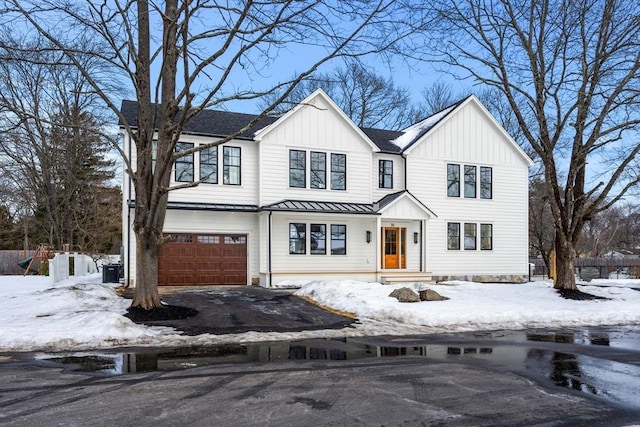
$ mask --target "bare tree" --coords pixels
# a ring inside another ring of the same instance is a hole
[[[136,236],[136,286],[132,306],[147,309],[161,307],[157,286],[158,256],[162,244],[168,192],[181,186],[170,187],[171,170],[176,158],[227,141],[246,131],[288,97],[295,86],[332,58],[351,57],[408,49],[409,36],[422,29],[424,14],[405,14],[409,1],[377,0],[356,0],[333,2],[314,0],[288,0],[223,2],[211,0],[168,0],[158,3],[145,0],[81,1],[57,0],[2,0],[5,10],[4,19],[20,19],[22,25],[43,34],[64,56],[65,60],[75,65],[91,83],[92,90],[99,94],[116,114],[132,139],[137,153],[135,164],[121,151],[127,171],[133,182],[136,197],[133,229]],[[229,100],[253,100],[281,89],[281,94],[246,126],[215,142],[177,153],[175,148],[185,124],[203,109],[222,105]],[[314,56],[304,64],[292,64],[292,74],[274,84],[260,83],[261,74],[267,73],[280,50],[303,43]],[[105,80],[113,81],[116,74],[134,92],[138,110],[135,130],[123,117],[116,102],[104,88]],[[108,76],[94,74],[84,68],[77,57],[90,53],[76,50],[68,41],[81,34],[103,44],[102,48],[93,50],[93,56],[113,66],[113,73]],[[53,32],[62,25],[69,29],[68,37],[57,37]],[[152,168],[152,142],[157,139],[157,158]]]
[[[620,0],[546,0],[531,2],[508,0],[441,0],[432,4],[440,15],[441,39],[432,46],[446,66],[461,70],[476,81],[497,89],[503,93],[514,113],[523,136],[542,162],[555,233],[557,272],[555,288],[576,289],[574,263],[577,243],[586,222],[597,213],[611,207],[640,182],[638,163],[640,148],[638,129],[640,122],[640,3]]]
[[[415,122],[419,117],[418,109],[412,105],[410,93],[406,88],[397,87],[391,78],[385,78],[377,74],[358,61],[351,60],[344,66],[335,69],[328,73],[318,73],[301,82],[297,86],[286,99],[273,113],[279,115],[283,114],[306,98],[311,93],[318,88],[322,88],[354,122],[358,127],[375,128],[381,128],[389,130],[398,130],[406,127]],[[266,97],[261,104],[266,108],[279,96],[282,91]]]
[[[425,117],[436,113],[445,109],[464,97],[464,95],[456,92],[450,84],[439,81],[423,89],[421,93],[425,104],[422,109]]]

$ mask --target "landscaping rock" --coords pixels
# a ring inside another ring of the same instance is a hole
[[[427,290],[423,290],[419,291],[419,296],[421,301],[441,301],[448,300],[449,298],[441,295],[439,294],[435,291],[430,289],[425,289]]]
[[[403,287],[395,290],[388,296],[398,299],[399,302],[420,302],[420,296],[413,290],[407,287]]]

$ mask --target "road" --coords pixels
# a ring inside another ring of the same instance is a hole
[[[307,425],[333,426],[528,425],[595,425],[618,426],[640,424],[640,327],[619,327],[553,331],[546,330],[482,332],[411,337],[369,337],[334,340],[315,340],[179,349],[131,349],[67,355],[5,355],[0,358],[0,424],[8,426],[242,426],[259,425],[298,426]]]

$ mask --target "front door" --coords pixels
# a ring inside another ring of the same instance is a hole
[[[383,268],[392,269],[405,268],[406,232],[406,228],[392,227],[386,227],[382,229],[382,239],[383,245],[382,249],[383,253]]]

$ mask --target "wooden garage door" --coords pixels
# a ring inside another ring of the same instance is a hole
[[[247,236],[235,234],[204,234],[170,233],[165,236],[169,239],[163,246],[160,253],[158,269],[159,285],[247,285]]]

